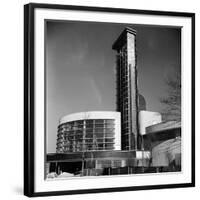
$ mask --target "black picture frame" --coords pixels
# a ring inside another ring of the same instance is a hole
[[[147,10],[126,9],[116,8],[95,7],[79,6],[67,5],[45,4],[41,4],[31,3],[24,6],[24,195],[31,197],[41,196],[64,195],[107,192],[131,191],[138,190],[160,189],[167,188],[174,188],[195,187],[195,13],[157,11]],[[192,84],[191,82],[192,88],[191,87],[192,95],[191,97],[192,101],[192,105],[191,112],[192,120],[191,139],[192,143],[191,168],[191,175],[192,179],[191,183],[170,184],[164,185],[152,185],[136,186],[126,187],[108,188],[75,190],[57,191],[35,192],[35,186],[34,175],[35,177],[34,166],[35,161],[34,158],[34,152],[35,144],[34,140],[35,126],[35,84],[36,78],[34,74],[35,72],[35,59],[34,61],[35,53],[34,43],[35,17],[35,8],[65,10],[95,11],[98,12],[117,13],[139,14],[145,14],[154,16],[171,16],[184,17],[191,18],[192,24],[191,30],[192,38],[192,53],[191,51],[192,59],[192,67],[191,71],[192,77],[191,76]]]

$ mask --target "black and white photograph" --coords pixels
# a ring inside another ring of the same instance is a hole
[[[46,21],[46,33],[45,37],[46,59],[46,179],[61,179],[71,177],[94,176],[109,176],[148,173],[160,173],[181,172],[181,41],[181,27],[151,26],[128,24],[99,23],[64,21]]]
[[[30,4],[25,7],[25,59],[25,81],[28,85],[25,89],[25,115],[28,119],[25,124],[25,138],[24,142],[25,170],[25,194],[29,196],[74,194],[152,189],[183,187],[194,187],[194,177],[195,173],[194,164],[194,23],[194,13],[159,12],[139,10],[107,8],[37,4]]]
[[[152,200],[198,200],[200,195],[200,180],[198,175],[200,166],[200,147],[198,143],[200,139],[200,111],[200,88],[200,55],[200,16],[198,0],[170,0],[166,1],[154,0],[147,1],[143,0],[110,0],[106,1],[96,0],[9,0],[1,2],[1,60],[1,96],[0,101],[1,121],[1,159],[0,170],[1,191],[0,200],[26,200],[30,198],[53,200]]]

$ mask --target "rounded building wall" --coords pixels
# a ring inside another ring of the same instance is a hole
[[[145,111],[140,111],[139,114],[139,127],[140,133],[141,135],[145,135],[146,133],[146,128],[149,126],[157,124],[162,122],[162,118],[161,114],[157,112]]]
[[[58,128],[57,141],[57,153],[75,152],[103,150],[121,150],[121,142],[120,119],[120,112],[110,112],[94,111],[92,112],[84,112],[71,114],[63,117],[60,120]]]

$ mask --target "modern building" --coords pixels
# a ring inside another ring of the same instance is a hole
[[[121,114],[122,148],[124,150],[137,150],[138,148],[138,92],[137,81],[138,83],[137,74],[136,49],[136,31],[132,29],[127,27],[113,44],[112,48],[117,51],[116,59],[117,85],[117,111],[122,113]]]
[[[47,164],[49,168],[48,173],[55,172],[59,174],[63,172],[67,172],[73,174],[78,174],[83,176],[86,175],[109,175],[126,174],[139,173],[144,172],[143,170],[149,166],[150,155],[150,151],[135,151],[107,150],[97,150],[93,151],[89,150],[91,151],[60,153],[53,153],[47,155],[47,160],[46,164]]]
[[[181,171],[181,122],[177,121],[170,121],[166,122],[163,122],[153,125],[146,127],[146,133],[143,137],[144,145],[144,149],[151,152],[151,161],[150,166],[153,167],[157,167],[160,172],[165,171]]]
[[[175,122],[169,122],[163,123],[160,113],[146,111],[146,103],[145,99],[138,91],[137,67],[136,52],[136,31],[127,27],[113,44],[112,49],[117,51],[116,72],[117,70],[116,83],[117,87],[116,104],[116,112],[104,111],[95,111],[75,113],[62,117],[59,122],[57,137],[57,146],[56,153],[48,154],[46,159],[49,171],[58,173],[65,172],[82,175],[102,175],[156,172],[158,165],[156,162],[161,158],[158,157],[159,145],[174,144],[170,146],[172,150],[175,145],[181,144],[179,139],[174,143],[173,140],[180,136],[180,125]],[[155,155],[153,159],[150,151]],[[180,165],[180,160],[177,161]]]
[[[161,114],[157,112],[147,111],[142,110],[142,111],[139,112],[139,131],[140,135],[145,135],[146,133],[146,128],[148,127],[162,122],[162,118]]]
[[[171,139],[173,139],[177,137],[181,137],[181,122],[175,121],[169,121],[167,122],[163,122],[153,125],[146,127],[146,133],[147,134],[143,135],[145,149],[150,150],[151,150],[157,145],[161,144],[161,143]]]
[[[145,167],[148,167],[148,163],[150,158],[150,152],[140,150],[138,146],[139,127],[138,120],[138,112],[142,110],[146,110],[146,102],[143,96],[138,93],[137,84],[136,50],[136,31],[130,28],[125,28],[125,29],[113,45],[112,48],[117,51],[117,112],[99,111],[84,112],[71,114],[61,118],[59,122],[57,138],[57,145],[56,154],[47,154],[47,162],[49,166],[49,171],[56,171],[58,174],[63,171],[75,174],[81,171],[81,175],[93,174],[93,172],[97,175],[123,174],[136,173]]]
[[[121,150],[121,125],[120,114],[119,112],[99,111],[92,111],[86,112],[75,113],[62,117],[59,122],[57,138],[57,153],[76,152],[88,151],[92,151],[97,150],[97,151],[106,150]]]

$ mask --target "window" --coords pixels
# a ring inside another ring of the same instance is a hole
[[[114,149],[114,148],[113,144],[105,144],[105,148],[108,149]]]
[[[105,141],[107,143],[114,143],[114,138],[106,138]]]
[[[95,122],[95,124],[103,124],[104,120],[102,119],[96,119]]]

